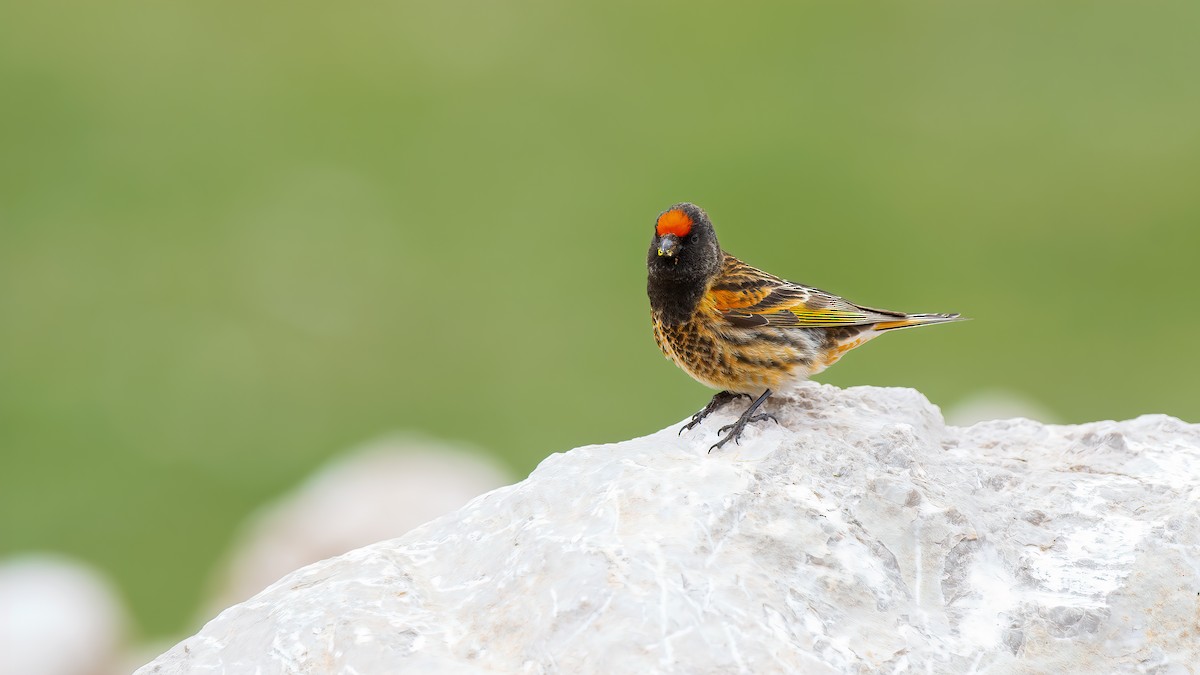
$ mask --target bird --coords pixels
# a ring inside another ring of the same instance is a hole
[[[717,430],[720,437],[710,452],[739,439],[747,424],[768,420],[779,422],[773,415],[757,412],[772,394],[809,378],[837,362],[845,353],[887,331],[964,320],[958,313],[911,314],[862,306],[818,288],[791,282],[743,262],[722,249],[708,214],[694,203],[680,202],[659,213],[647,257],[647,286],[655,340],[662,353],[698,382],[719,391],[681,430],[680,434],[699,425],[710,413],[741,397],[752,402],[736,421]]]

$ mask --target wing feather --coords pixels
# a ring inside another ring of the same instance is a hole
[[[725,319],[735,325],[745,327],[767,326],[812,328],[863,325],[886,321],[893,321],[908,316],[900,313],[861,307],[828,292],[784,280],[752,267],[731,256],[727,256],[720,280],[710,291],[710,296]]]

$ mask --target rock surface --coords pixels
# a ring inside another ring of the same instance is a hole
[[[707,455],[719,426],[731,422],[738,408],[714,415],[701,427],[678,438],[677,426],[624,443],[585,447],[548,457],[526,481],[494,491],[403,536],[302,568],[222,615],[137,673],[788,673],[1196,673],[1200,663],[1200,428],[1162,415],[1076,426],[1049,426],[1018,419],[947,428],[937,409],[913,390],[862,387],[846,390],[810,384],[768,407],[782,423],[754,425],[738,445]]]

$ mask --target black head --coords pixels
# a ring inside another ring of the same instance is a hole
[[[650,278],[666,281],[691,282],[705,282],[719,272],[723,257],[714,229],[706,213],[698,206],[685,202],[676,204],[659,214],[656,220],[655,233],[648,252],[647,263]]]

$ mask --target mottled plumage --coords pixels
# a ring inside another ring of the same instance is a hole
[[[737,438],[747,422],[771,417],[754,413],[771,393],[826,369],[850,350],[888,330],[959,320],[958,314],[909,314],[860,306],[825,291],[790,282],[753,267],[722,251],[706,212],[691,203],[678,203],[659,215],[647,260],[648,285],[655,339],[663,353],[697,381],[722,391],[684,429],[692,428],[717,407],[739,396],[758,397],[738,422],[720,430],[733,429],[713,447]]]

